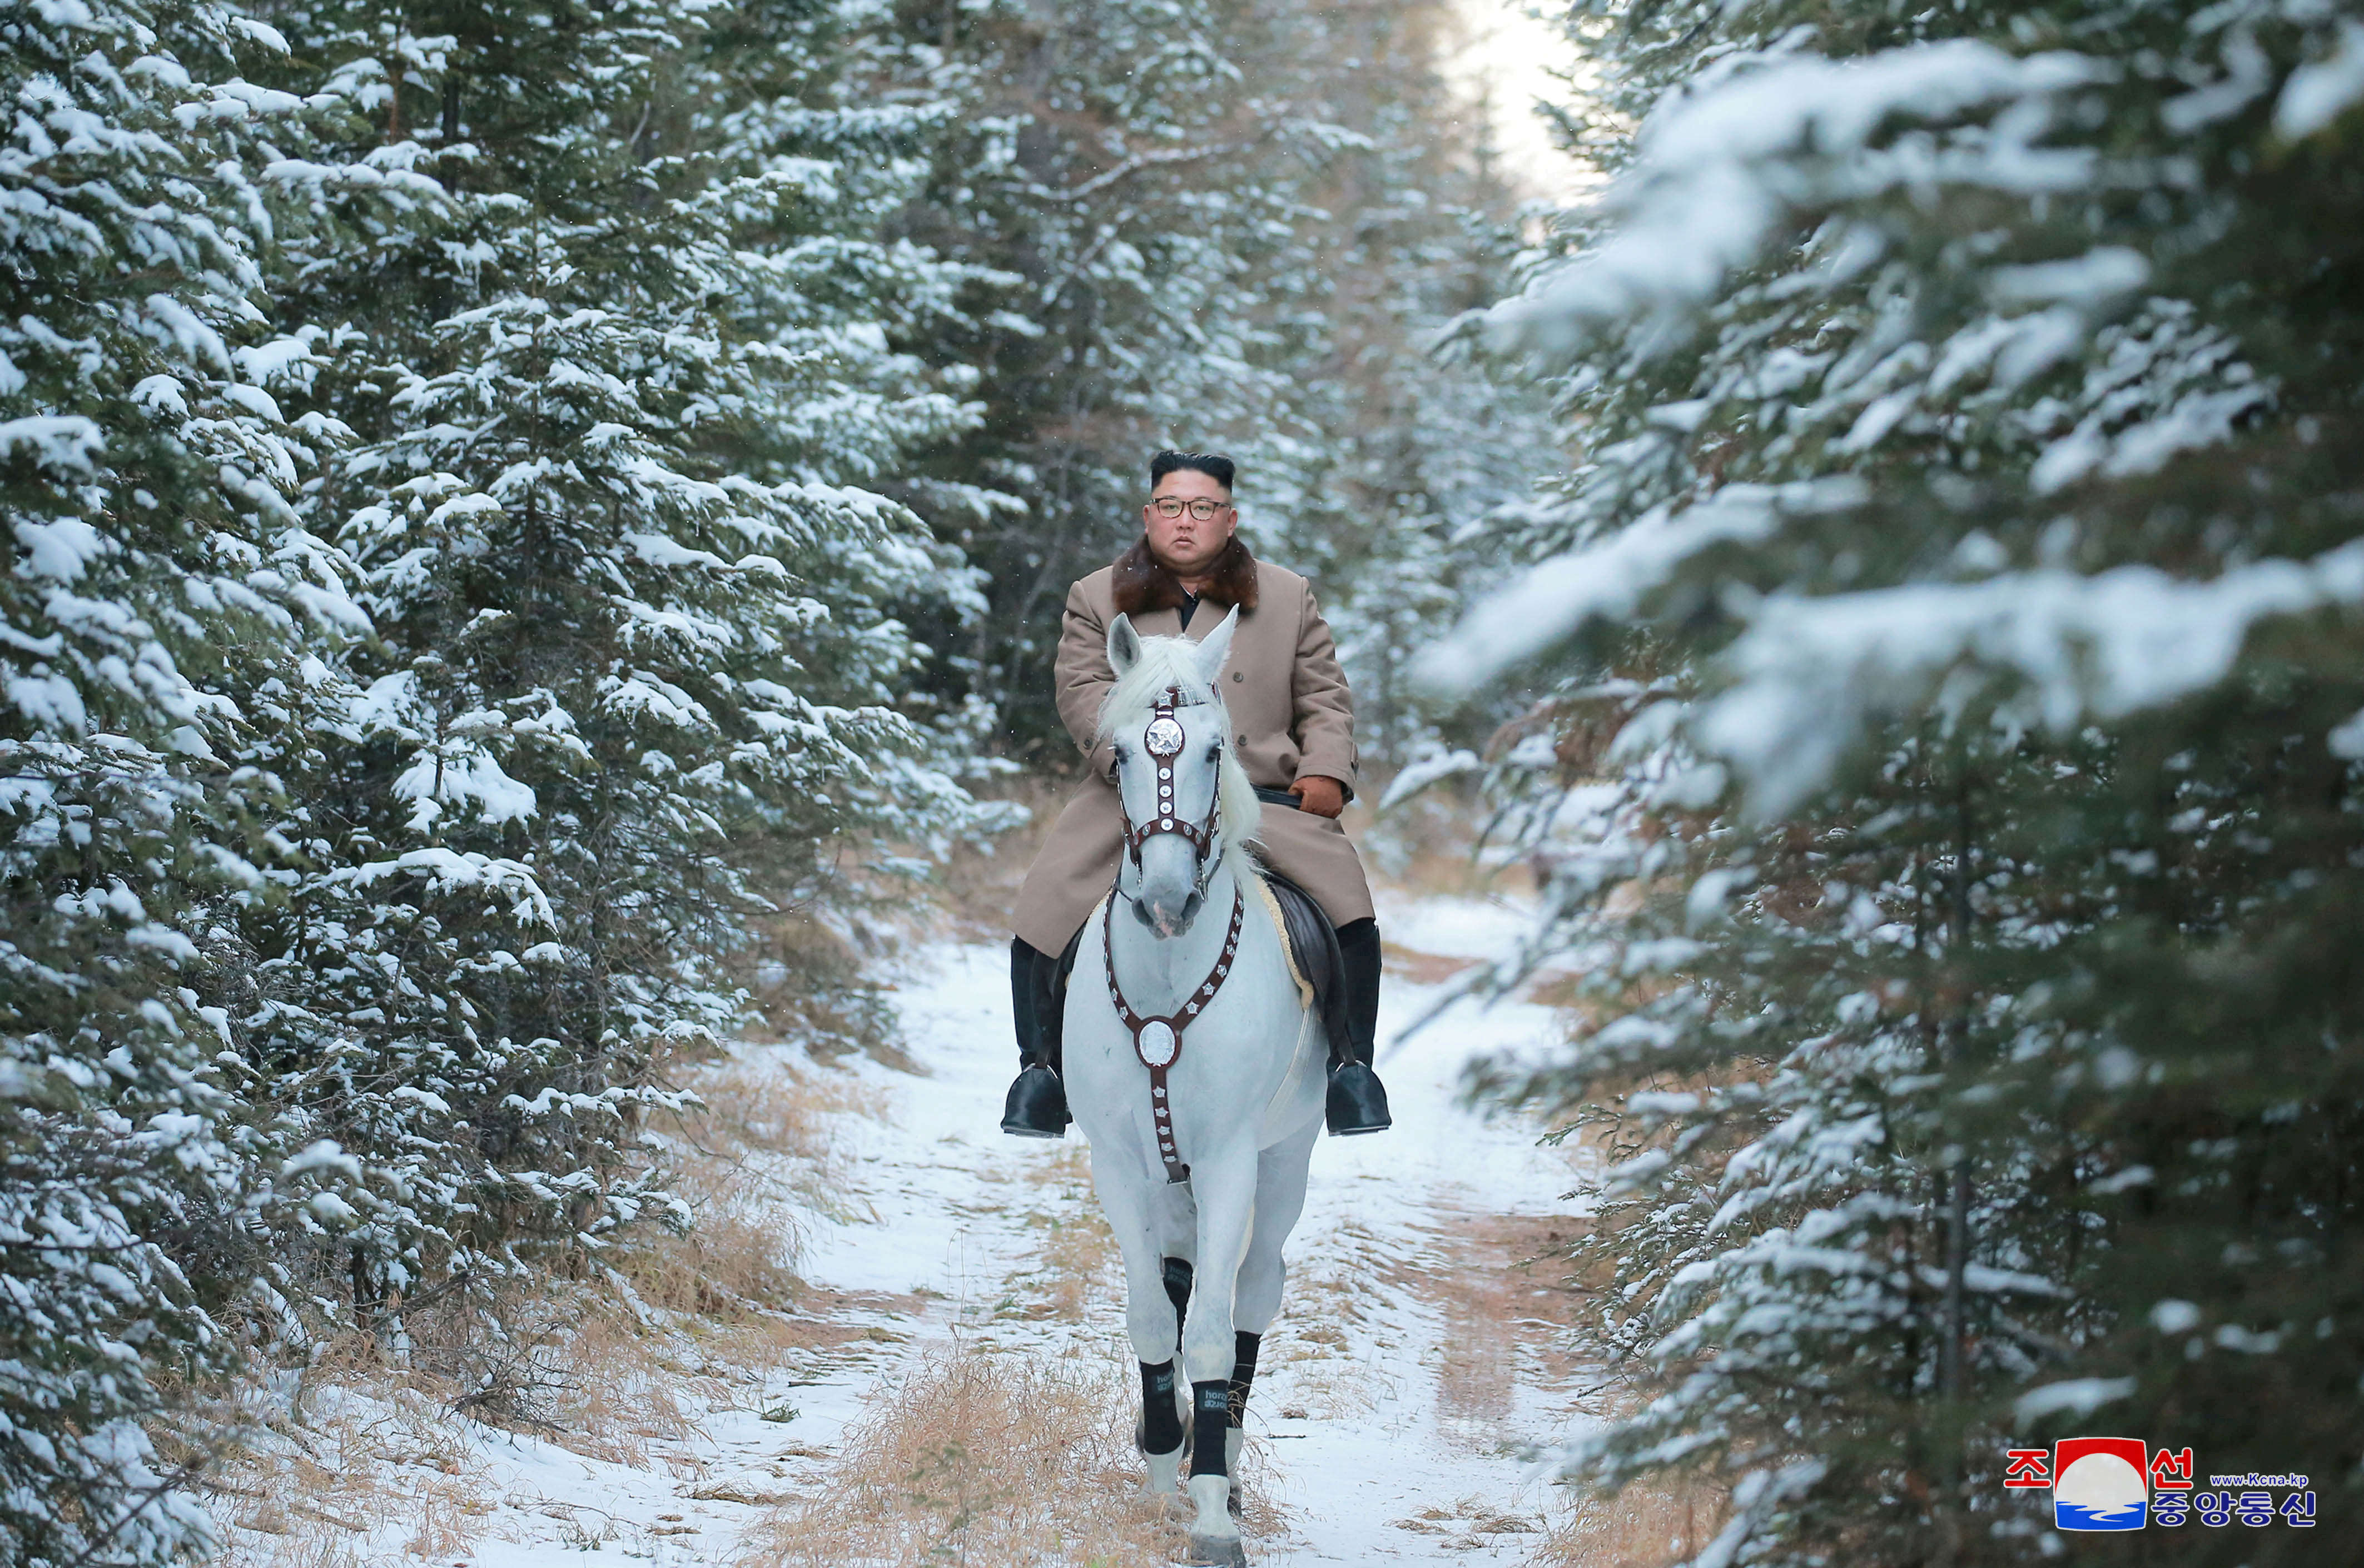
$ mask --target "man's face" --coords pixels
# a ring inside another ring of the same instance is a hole
[[[1237,517],[1227,489],[1211,476],[1195,470],[1178,470],[1163,476],[1154,488],[1151,502],[1143,507],[1144,531],[1153,555],[1170,570],[1186,578],[1197,576],[1210,567],[1230,541],[1236,528]],[[1213,516],[1203,519],[1193,516],[1191,503],[1214,503]],[[1159,502],[1180,502],[1178,516],[1169,518],[1161,512]]]

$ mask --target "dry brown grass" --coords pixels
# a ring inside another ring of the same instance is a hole
[[[1561,1499],[1566,1509],[1552,1520],[1529,1559],[1531,1568],[1658,1568],[1691,1557],[1712,1540],[1725,1521],[1729,1493],[1699,1478],[1678,1478],[1669,1483],[1633,1484],[1613,1497],[1600,1498],[1571,1491]],[[1580,1295],[1596,1296],[1614,1287],[1611,1260],[1596,1254],[1582,1275],[1570,1283],[1565,1298],[1572,1308]],[[1563,1251],[1577,1232],[1589,1230],[1595,1221],[1580,1218],[1535,1238],[1537,1253]],[[1628,1413],[1648,1396],[1648,1387],[1636,1382],[1621,1385],[1607,1402],[1610,1416]],[[1555,1256],[1535,1269],[1550,1268],[1556,1276],[1565,1276],[1573,1265],[1565,1256]],[[1553,1336],[1563,1346],[1582,1343],[1582,1331]]]
[[[733,1059],[697,1069],[686,1084],[705,1103],[686,1128],[702,1155],[738,1163],[755,1154],[776,1154],[820,1164],[834,1155],[836,1125],[845,1115],[875,1113],[879,1107],[878,1095],[847,1073],[824,1068],[801,1068],[782,1061],[759,1064]]]
[[[1724,1521],[1727,1498],[1720,1490],[1703,1485],[1678,1489],[1635,1484],[1611,1499],[1583,1498],[1567,1514],[1550,1525],[1529,1561],[1533,1568],[1659,1568],[1691,1556],[1712,1540]]]
[[[1579,1372],[1578,1360],[1567,1349],[1578,1317],[1578,1298],[1565,1279],[1566,1262],[1554,1256],[1578,1220],[1571,1217],[1538,1218],[1446,1209],[1433,1233],[1440,1263],[1410,1275],[1413,1293],[1437,1309],[1446,1324],[1434,1368],[1436,1409],[1442,1420],[1467,1423],[1466,1441],[1491,1450],[1513,1408],[1522,1369],[1542,1385],[1561,1385]]]
[[[1475,896],[1531,893],[1536,884],[1533,868],[1523,862],[1502,862],[1498,853],[1481,861],[1487,816],[1466,784],[1433,788],[1396,806],[1382,817],[1372,806],[1385,793],[1388,779],[1375,775],[1365,778],[1363,794],[1342,821],[1358,845],[1374,884],[1412,896]]]
[[[1327,1421],[1356,1419],[1368,1414],[1393,1388],[1408,1364],[1388,1352],[1396,1347],[1382,1341],[1377,1361],[1356,1356],[1357,1332],[1370,1329],[1374,1284],[1407,1282],[1404,1261],[1372,1229],[1352,1221],[1340,1225],[1320,1253],[1292,1262],[1283,1310],[1263,1341],[1260,1365],[1266,1369],[1289,1368],[1294,1396],[1283,1417]]]
[[[1463,957],[1432,954],[1383,940],[1382,955],[1387,974],[1422,985],[1440,984],[1477,966],[1482,961]]]
[[[215,1478],[219,1515],[237,1529],[226,1533],[219,1568],[361,1568],[373,1558],[363,1549],[392,1537],[405,1552],[450,1560],[477,1540],[495,1507],[493,1485],[481,1466],[453,1452],[441,1405],[411,1390],[396,1388],[373,1399],[322,1401],[328,1407],[266,1455],[253,1455]]]
[[[1540,1535],[1545,1528],[1538,1515],[1505,1510],[1479,1496],[1464,1496],[1449,1507],[1433,1505],[1391,1522],[1395,1529],[1413,1534],[1444,1539],[1455,1550],[1467,1552],[1494,1551],[1503,1544],[1501,1537]]]
[[[1069,1141],[1028,1164],[1026,1179],[1037,1200],[1025,1210],[1022,1224],[1041,1234],[1036,1248],[1037,1266],[1012,1280],[1016,1317],[1080,1323],[1091,1311],[1121,1312],[1123,1299],[1121,1253],[1092,1190],[1087,1147]]]
[[[307,1374],[307,1411],[269,1420],[271,1433],[219,1472],[217,1513],[230,1524],[230,1568],[358,1568],[362,1540],[446,1562],[464,1551],[492,1504],[463,1435],[465,1418],[529,1433],[589,1458],[695,1475],[687,1452],[698,1407],[747,1407],[763,1396],[765,1373],[797,1352],[857,1337],[842,1319],[853,1303],[810,1290],[795,1273],[801,1237],[782,1216],[841,1206],[846,1184],[833,1130],[844,1117],[872,1108],[851,1076],[822,1069],[730,1059],[676,1070],[705,1104],[677,1126],[676,1188],[696,1219],[684,1234],[649,1225],[604,1250],[577,1278],[474,1285],[403,1314],[400,1354],[365,1330],[334,1338]]]
[[[595,1296],[583,1300],[551,1341],[547,1362],[552,1377],[547,1422],[540,1435],[586,1458],[650,1469],[697,1435],[695,1421],[682,1402],[695,1391],[727,1396],[708,1359],[695,1356],[674,1338],[650,1332],[630,1314]],[[733,1349],[747,1336],[732,1335]]]
[[[899,885],[864,888],[867,900],[848,921],[819,918],[808,909],[793,906],[753,924],[749,947],[731,957],[732,973],[747,988],[752,1009],[743,1038],[768,1042],[796,1041],[819,1059],[861,1052],[901,1068],[909,1064],[896,1040],[891,1008],[872,972],[881,952],[890,947],[909,888]]]
[[[730,1407],[761,1395],[763,1373],[798,1351],[852,1338],[856,1330],[836,1323],[796,1273],[802,1238],[789,1215],[842,1212],[849,1185],[834,1131],[844,1118],[875,1110],[875,1095],[846,1074],[825,1068],[726,1059],[686,1076],[704,1106],[684,1121],[675,1188],[693,1212],[686,1233],[649,1228],[612,1249],[604,1283],[574,1293],[541,1293],[556,1305],[541,1332],[552,1391],[545,1435],[585,1456],[645,1467],[695,1437],[694,1403]]]
[[[1019,888],[1027,871],[1081,778],[1080,771],[1067,766],[1064,754],[1027,773],[974,786],[980,795],[1026,806],[1031,820],[988,846],[962,845],[936,870],[930,882],[946,933],[961,940],[1007,943]]]
[[[1368,775],[1362,782],[1362,791],[1341,821],[1362,851],[1366,872],[1374,882],[1409,894],[1458,895],[1478,891],[1488,878],[1472,855],[1477,841],[1470,812],[1448,786],[1433,788],[1396,806],[1383,816],[1375,811],[1375,803],[1384,795],[1387,780]]]
[[[786,1215],[809,1212],[844,1218],[848,1184],[833,1131],[843,1117],[875,1111],[875,1095],[849,1075],[827,1068],[728,1060],[687,1072],[683,1081],[704,1103],[682,1123],[674,1189],[688,1205],[695,1221],[687,1232],[645,1229],[619,1246],[610,1263],[649,1308],[745,1328],[751,1317],[792,1307],[803,1287],[794,1273],[803,1237]]]
[[[786,1507],[748,1538],[764,1568],[934,1568],[942,1563],[992,1568],[1053,1563],[1088,1568],[1175,1561],[1188,1545],[1179,1517],[1142,1494],[1143,1465],[1131,1439],[1138,1391],[1111,1367],[953,1347],[924,1356],[873,1396],[866,1415],[850,1429],[814,1496]],[[1250,1487],[1247,1525],[1257,1528],[1263,1505]]]

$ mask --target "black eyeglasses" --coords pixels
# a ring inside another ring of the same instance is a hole
[[[1210,521],[1230,505],[1207,498],[1199,498],[1186,502],[1179,497],[1165,496],[1153,499],[1150,504],[1159,516],[1170,521],[1180,517],[1186,509],[1196,521]]]

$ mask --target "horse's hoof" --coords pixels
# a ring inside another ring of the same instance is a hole
[[[1218,1538],[1193,1532],[1189,1538],[1189,1562],[1194,1565],[1220,1565],[1223,1568],[1246,1568],[1246,1558],[1242,1539],[1236,1535]]]

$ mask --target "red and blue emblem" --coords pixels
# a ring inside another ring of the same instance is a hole
[[[2143,1440],[2080,1437],[2057,1441],[2053,1456],[2052,1485],[2056,1528],[2062,1530],[2105,1531],[2141,1529],[2148,1520],[2148,1454]]]

